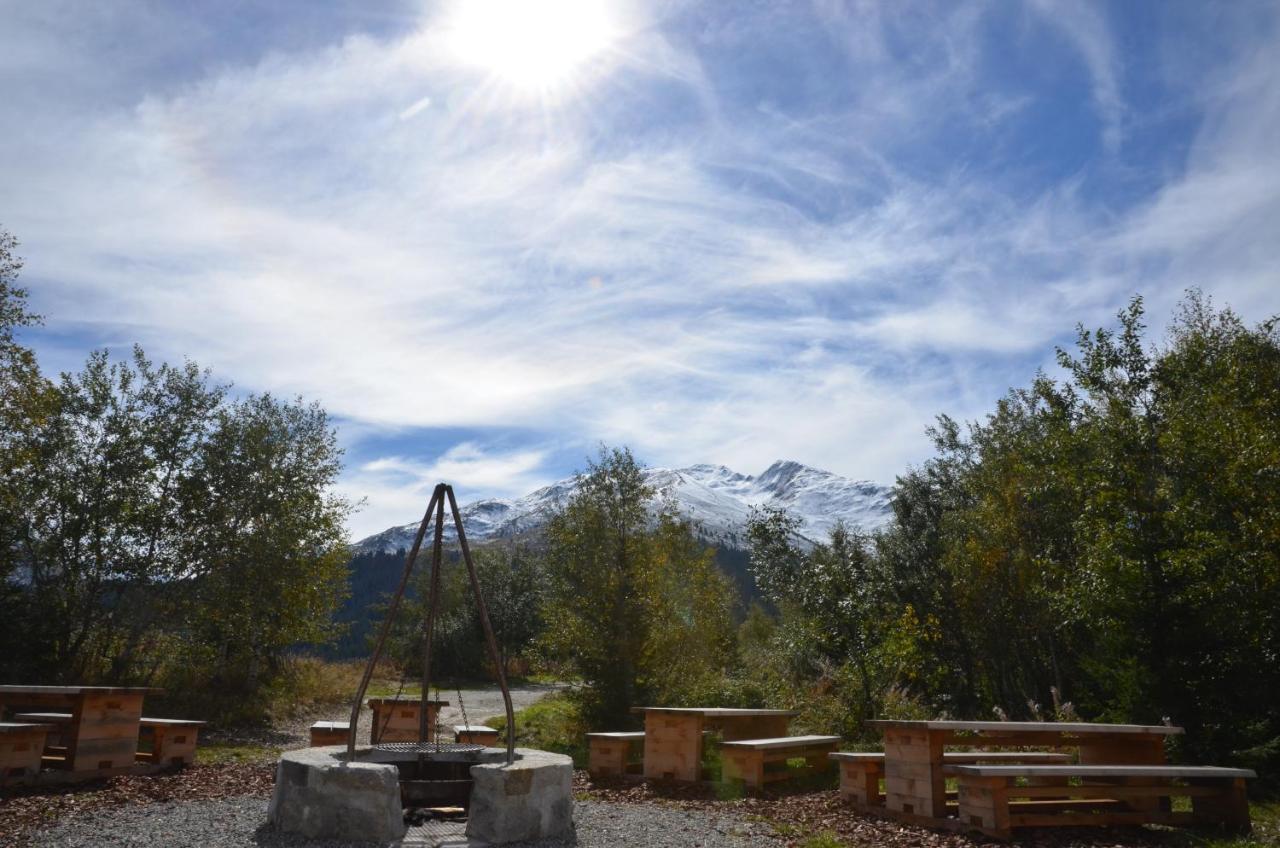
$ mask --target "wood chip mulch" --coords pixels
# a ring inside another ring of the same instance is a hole
[[[202,765],[198,764],[175,772],[141,776],[122,776],[72,785],[15,788],[0,790],[0,845],[23,845],[37,831],[65,817],[105,808],[162,802],[204,800],[245,795],[270,796],[274,783],[275,762],[251,762]]]
[[[1005,844],[974,836],[901,824],[892,820],[857,813],[841,800],[837,790],[796,788],[789,790],[768,790],[762,794],[732,799],[719,798],[713,785],[645,782],[625,779],[591,779],[585,771],[574,772],[575,797],[617,804],[658,804],[680,808],[729,812],[771,823],[790,846],[798,845],[818,834],[829,833],[848,846],[944,848],[992,848]],[[1088,829],[1083,828],[1029,830],[1015,839],[1016,845],[1054,848],[1149,848],[1160,845],[1169,848],[1186,845],[1185,836],[1172,831],[1137,828]]]

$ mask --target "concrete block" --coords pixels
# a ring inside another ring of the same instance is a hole
[[[289,751],[282,755],[268,815],[269,822],[278,829],[311,837],[355,841],[389,842],[401,839],[406,832],[401,805],[398,771],[394,765],[362,762],[345,763],[345,745]]]
[[[470,771],[474,783],[466,832],[468,837],[493,844],[567,837],[573,833],[572,806],[572,760],[567,756],[531,749],[517,749],[515,763],[484,764],[473,766]]]

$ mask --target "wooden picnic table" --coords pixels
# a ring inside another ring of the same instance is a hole
[[[671,779],[692,782],[699,781],[703,746],[703,731],[719,730],[727,741],[783,737],[787,735],[787,724],[799,711],[768,709],[639,707],[632,710],[645,714],[644,777],[651,779]]]
[[[1165,763],[1164,742],[1167,736],[1183,733],[1180,727],[1073,722],[932,721],[878,720],[867,723],[884,732],[885,772],[885,801],[887,810],[904,819],[945,819],[948,813],[944,771],[944,749],[949,745],[974,749],[1033,747],[1078,748],[1081,764],[1159,765]]]
[[[71,718],[61,739],[66,753],[60,765],[70,771],[82,772],[132,768],[135,764],[144,696],[153,693],[162,693],[162,689],[151,687],[57,686],[0,685],[0,716],[8,709],[12,711],[56,707],[70,713]]]

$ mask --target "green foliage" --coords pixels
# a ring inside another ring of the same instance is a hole
[[[1118,330],[1080,331],[1076,353],[1058,352],[1065,380],[1039,376],[1030,387],[1010,392],[984,421],[963,427],[943,416],[931,432],[938,455],[898,479],[892,525],[871,544],[848,536],[802,551],[785,516],[762,514],[752,524],[753,568],[781,616],[771,633],[757,621],[743,650],[759,653],[762,639],[773,645],[773,665],[798,688],[805,684],[813,720],[835,726],[873,714],[1048,717],[1154,722],[1167,718],[1188,728],[1180,756],[1199,760],[1240,761],[1274,771],[1280,720],[1273,693],[1280,690],[1280,412],[1280,341],[1274,320],[1252,329],[1193,292],[1185,301],[1163,347],[1145,348],[1141,299],[1120,314]]]
[[[800,725],[857,739],[864,720],[872,716],[919,718],[930,716],[1040,718],[1157,722],[1167,718],[1188,728],[1176,754],[1187,759],[1248,764],[1266,775],[1280,762],[1280,715],[1273,693],[1280,690],[1280,407],[1280,343],[1275,320],[1249,329],[1229,310],[1218,311],[1193,291],[1160,348],[1145,347],[1142,302],[1137,298],[1119,316],[1117,330],[1080,331],[1076,353],[1058,352],[1065,379],[1038,376],[1028,388],[1011,391],[984,421],[963,426],[943,415],[931,432],[937,456],[898,479],[892,524],[872,541],[838,531],[820,545],[801,544],[793,521],[779,512],[758,512],[749,526],[752,571],[778,618],[755,609],[739,632],[741,656],[752,663],[767,697],[801,709]]]
[[[603,452],[580,479],[579,490],[550,521],[546,533],[546,584],[544,649],[554,658],[561,659],[588,685],[582,691],[586,713],[599,726],[621,727],[635,723],[629,707],[646,702],[682,704],[692,695],[715,688],[732,660],[734,641],[732,618],[734,595],[731,584],[715,565],[713,553],[697,541],[694,529],[665,507],[653,521],[649,509],[655,494],[645,485],[642,470],[627,449]]]
[[[0,526],[0,678],[40,682],[199,682],[222,692],[254,690],[260,679],[279,674],[286,649],[300,640],[319,641],[331,636],[329,621],[346,583],[344,525],[349,505],[329,493],[340,469],[336,437],[322,409],[261,394],[234,401],[193,363],[155,365],[136,347],[127,359],[115,362],[105,350],[91,354],[82,372],[63,374],[56,385],[41,377],[30,352],[18,346],[12,331],[37,319],[26,311],[10,237],[0,236]]]
[[[540,613],[542,562],[525,547],[494,544],[472,550],[478,578],[498,648],[508,674],[521,668],[543,626]],[[436,617],[432,651],[433,684],[446,689],[456,681],[492,679],[494,674],[467,569],[456,551],[446,551],[442,567],[441,594]],[[428,550],[419,553],[411,586],[396,617],[386,654],[406,669],[409,680],[420,680],[432,554]],[[375,619],[382,619],[388,606],[384,603],[374,606]]]
[[[581,706],[582,701],[569,693],[556,693],[545,697],[526,708],[515,712],[517,747],[529,747],[568,755],[572,757],[577,767],[585,768],[588,760],[588,753],[585,734],[592,728],[583,716]],[[506,719],[505,715],[485,719],[485,724],[499,731],[501,739],[505,739]]]

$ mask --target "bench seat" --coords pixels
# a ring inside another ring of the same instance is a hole
[[[645,735],[644,731],[634,731],[624,732],[593,732],[587,734],[589,746],[589,757],[588,772],[593,777],[622,776],[632,774],[642,774],[644,763],[632,762],[633,746],[644,741]]]
[[[833,752],[827,756],[840,765],[840,792],[843,799],[860,810],[871,811],[884,809],[884,795],[881,785],[884,774],[885,755],[881,752]],[[962,752],[947,752],[943,754],[945,764],[973,764],[982,763],[1005,764],[1069,764],[1072,758],[1068,754],[1045,752],[1001,752],[966,751]]]
[[[52,724],[33,722],[0,722],[0,786],[13,780],[37,777],[40,771],[47,733],[55,728]]]
[[[348,742],[350,729],[350,721],[317,721],[310,726],[310,747],[320,747],[338,745],[344,745]]]
[[[944,766],[944,774],[958,779],[960,823],[999,839],[1011,839],[1013,829],[1025,827],[1089,826],[1157,824],[1214,824],[1235,832],[1248,832],[1250,825],[1244,781],[1257,776],[1252,770],[1206,766],[1120,765],[990,765],[962,764]],[[1172,812],[1171,798],[1190,797],[1192,812]],[[1019,778],[1030,781],[1032,785],[1016,785]]]
[[[762,789],[765,783],[787,779],[793,775],[787,765],[787,760],[802,758],[806,760],[808,768],[815,771],[829,770],[832,762],[828,756],[841,741],[841,737],[835,736],[807,735],[803,736],[727,741],[721,744],[723,778],[727,781],[740,781],[749,788]]]
[[[150,751],[139,751],[137,757],[139,761],[167,765],[180,766],[191,765],[194,761],[199,729],[207,722],[192,720],[142,717],[140,721],[141,736],[150,738],[152,745]]]

